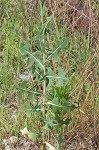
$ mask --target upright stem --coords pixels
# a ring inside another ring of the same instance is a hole
[[[43,117],[45,117],[45,105],[44,107],[45,103],[45,99],[46,87],[46,81],[44,79],[43,84]],[[41,16],[42,28],[44,23],[43,18],[43,11],[42,2],[40,0],[40,6],[41,12]],[[43,51],[43,65],[44,63],[43,72],[45,76],[46,72],[44,71],[46,71],[45,66],[45,55]],[[44,38],[42,42],[44,43]]]
[[[43,83],[43,108],[42,106],[43,112],[43,117],[45,118],[46,117],[45,112],[45,108],[46,94],[46,80],[44,80]],[[42,28],[44,23],[43,18],[43,6],[41,0],[40,2],[41,16]],[[46,74],[46,67],[45,63],[46,59],[45,57],[45,53],[43,51],[43,62],[44,66],[43,71],[45,77]],[[45,150],[44,141],[45,143],[45,130],[43,130],[43,150]],[[44,43],[44,38],[42,42]]]
[[[46,94],[46,80],[44,80],[43,83],[43,108],[42,106],[43,112],[43,117],[45,120],[46,117],[45,112],[45,108]],[[43,72],[45,77],[46,72],[45,59],[45,54],[43,52],[43,59],[44,67]],[[45,137],[46,133],[44,129],[43,132],[43,150],[45,150],[45,146],[44,141],[45,143]]]
[[[43,83],[43,116],[45,119],[45,106],[46,94],[46,80],[44,80]],[[45,60],[45,54],[43,52],[43,59],[44,67],[44,71],[43,69],[44,77],[46,75],[46,71]]]

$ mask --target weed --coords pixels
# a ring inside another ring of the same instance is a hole
[[[9,137],[15,135],[20,137],[27,134],[30,139],[37,142],[41,141],[42,145],[46,141],[54,145],[58,149],[64,149],[66,146],[66,142],[76,133],[80,135],[82,133],[86,136],[84,131],[85,129],[87,135],[97,134],[98,128],[97,122],[98,110],[98,47],[97,28],[94,28],[95,32],[92,32],[92,27],[87,23],[88,33],[82,32],[82,22],[79,27],[79,16],[81,13],[72,6],[73,14],[71,20],[68,19],[69,12],[67,8],[71,8],[69,3],[58,1],[53,1],[53,3],[48,3],[51,1],[35,1],[35,7],[27,9],[29,5],[29,1],[11,1],[1,0],[1,17],[0,26],[2,31],[1,34],[0,63],[0,147],[2,150],[2,141],[5,137]],[[88,12],[92,6],[93,13],[99,14],[97,9],[98,5],[97,1],[88,3],[85,4]],[[73,25],[76,19],[77,24]],[[85,14],[82,15],[88,15],[84,9]],[[78,16],[74,17],[76,13]]]

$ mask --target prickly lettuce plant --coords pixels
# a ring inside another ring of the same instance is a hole
[[[32,114],[36,118],[39,125],[38,126],[40,125],[40,130],[36,132],[35,131],[31,133],[25,128],[21,131],[23,135],[27,134],[31,140],[36,140],[38,136],[42,136],[43,144],[44,142],[46,137],[46,133],[49,129],[54,131],[57,130],[60,136],[61,131],[61,127],[65,124],[66,126],[70,123],[71,119],[68,112],[73,111],[76,107],[70,103],[69,98],[70,91],[69,86],[65,84],[66,80],[66,72],[62,69],[61,64],[60,62],[59,64],[59,55],[61,51],[65,51],[68,46],[68,39],[63,39],[59,40],[56,39],[54,43],[54,47],[50,46],[49,41],[50,29],[53,22],[53,17],[55,16],[46,17],[46,19],[43,13],[44,11],[44,3],[43,6],[41,1],[39,1],[41,13],[40,11],[40,21],[41,22],[37,23],[37,27],[33,34],[35,34],[32,40],[22,47],[21,46],[20,51],[22,55],[23,60],[27,62],[28,73],[20,76],[22,80],[24,79],[17,88],[18,88],[18,96],[20,100],[24,97],[27,98],[26,105],[26,112],[27,116],[31,116]],[[56,73],[53,67],[54,67],[52,64],[52,59],[54,59],[56,64]]]
[[[49,111],[50,109],[52,114],[53,112],[54,119],[52,120],[53,124],[53,126],[51,123],[51,127],[55,128],[53,127],[55,126],[60,127],[65,124],[66,125],[68,125],[70,123],[71,119],[70,117],[71,117],[69,113],[71,112],[69,111],[73,111],[76,107],[76,106],[72,104],[69,100],[69,96],[70,92],[68,88],[70,88],[66,85],[62,86],[59,87],[57,86],[52,86],[49,94],[49,99],[48,97],[49,101],[48,100],[47,105],[49,105]],[[49,126],[50,128],[50,123]],[[54,123],[55,121],[55,125]]]

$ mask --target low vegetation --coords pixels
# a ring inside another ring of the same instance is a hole
[[[18,148],[19,143],[25,138],[29,143],[33,142],[38,149],[46,149],[47,146],[52,150],[66,150],[78,148],[84,149],[85,147],[87,150],[91,140],[92,147],[89,149],[98,149],[99,127],[98,123],[99,111],[98,112],[99,102],[99,97],[98,95],[99,91],[98,84],[99,86],[98,74],[99,76],[98,65],[99,41],[98,36],[99,29],[98,16],[98,11],[99,4],[97,0],[89,1],[77,1],[73,0],[67,1],[58,1],[49,0],[45,1],[39,0],[32,1],[26,0],[16,0],[18,1],[11,0],[7,1],[5,0],[1,0],[1,4],[0,9],[1,13],[0,28],[1,32],[0,43],[1,44],[0,51],[0,149],[4,149],[4,140],[13,137],[17,137],[17,142],[12,144],[12,147]],[[72,143],[76,138],[76,146]]]

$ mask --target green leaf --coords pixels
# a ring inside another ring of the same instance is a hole
[[[27,45],[22,48],[20,48],[20,53],[21,51],[22,55],[29,55],[30,56],[30,60],[29,65],[31,66],[35,61],[36,63],[36,67],[37,65],[38,64],[43,70],[44,68],[41,58],[40,60],[41,57],[40,54],[41,54],[40,51],[38,51],[34,53],[33,53],[29,50],[30,48],[30,44],[28,43]],[[40,57],[39,58],[39,56],[40,56]]]
[[[59,115],[57,114],[55,114],[55,120],[61,125],[62,124],[62,120],[61,120]]]
[[[71,112],[72,111],[75,109],[76,109],[78,108],[74,105],[71,105],[70,108]]]
[[[64,120],[61,119],[60,116],[56,115],[55,118],[60,125],[64,125],[65,123],[66,126],[69,125],[70,121],[72,120],[68,118]]]
[[[17,89],[18,89],[20,93],[24,94],[25,93],[29,93],[39,95],[43,94],[40,92],[32,90],[34,89],[30,90],[32,89],[29,90],[25,88],[21,87],[17,87]]]
[[[52,103],[58,105],[59,103],[58,97],[55,97],[55,94],[54,97],[52,101]],[[59,111],[59,107],[56,107],[54,104],[52,107],[54,113],[58,113],[56,112]]]
[[[26,91],[27,81],[23,81],[20,86],[15,87],[18,89],[18,97],[21,101],[22,98],[22,95],[26,93],[27,89]]]
[[[27,117],[31,117],[32,111],[31,107],[30,109],[29,107],[26,111],[26,113]]]
[[[20,101],[21,100],[22,100],[23,91],[22,93],[22,91],[18,91],[17,95]]]
[[[53,101],[50,101],[46,103],[46,105],[50,105],[61,108],[66,107],[58,104],[53,103]]]
[[[58,75],[64,79],[67,77],[65,77],[66,75],[66,71],[63,70],[62,67],[58,67]]]
[[[35,141],[37,140],[37,134],[35,133],[30,132],[29,131],[28,136],[30,139],[30,140]]]
[[[23,81],[21,85],[19,86],[22,88],[26,89],[27,84],[28,82],[27,81]]]
[[[41,106],[37,103],[33,108],[32,106],[32,111],[35,111],[33,112],[37,111],[35,112],[40,111],[41,111]]]
[[[34,94],[39,95],[43,94],[41,92],[32,90],[35,88],[30,88],[32,89],[28,90],[28,92]]]
[[[31,53],[29,63],[28,66],[30,67],[35,65],[35,67],[36,69],[39,65],[37,61],[36,62],[34,58],[33,60],[33,57],[31,55],[32,55],[36,58],[37,58],[41,61],[42,65],[43,63],[41,59],[41,52],[40,51],[36,51],[36,52]]]
[[[68,38],[64,38],[64,42],[65,41],[63,44],[62,49],[65,53],[66,50],[68,50],[69,46],[69,39]]]
[[[33,76],[36,70],[35,64],[34,66],[33,64],[31,70],[32,68],[32,74]]]
[[[29,43],[24,46],[25,47],[20,48],[20,51],[22,55],[27,55],[27,50],[29,52],[30,51],[30,47],[31,47],[30,43]]]
[[[35,61],[31,56],[28,64],[28,67],[31,68],[33,66],[35,66]]]
[[[48,86],[50,87],[52,83],[52,81],[55,79],[53,78],[49,78],[49,76],[55,76],[55,75],[52,69],[50,68],[48,68],[48,76],[47,77],[49,80]]]
[[[58,47],[62,44],[62,40],[58,40],[60,39],[56,40],[56,47]]]
[[[58,150],[60,147],[60,145],[63,141],[62,135],[60,133],[57,139],[57,143],[56,146]]]
[[[46,75],[45,75],[39,80],[42,81],[46,79]]]
[[[47,58],[48,61],[57,51],[61,48],[63,43],[54,50],[53,51]]]
[[[34,57],[36,56],[32,54],[32,53],[25,50],[26,53],[32,57],[35,61],[36,62],[37,62],[39,66],[43,69],[44,69],[43,63],[36,57]]]
[[[52,129],[54,124],[53,125],[53,121],[49,118],[45,121],[47,125],[50,129]]]
[[[62,78],[59,78],[57,84],[55,85],[59,87],[63,86],[64,80],[66,80],[66,71],[65,71],[60,67],[58,67],[58,76]]]
[[[23,128],[25,129],[20,130],[23,136],[24,135],[28,135],[28,136],[32,141],[36,141],[37,137],[37,134],[35,133],[29,132],[27,129],[27,127]]]
[[[43,33],[44,35],[46,28],[47,30],[48,25],[52,19],[53,17],[53,15],[49,17],[47,17],[47,21],[43,24],[43,27],[41,33]]]
[[[29,101],[30,99],[33,103],[34,99],[34,93],[30,92],[33,91],[34,91],[34,90],[33,86],[30,90],[31,91],[28,93]]]
[[[70,123],[71,119],[67,118],[64,122],[63,120],[63,125],[64,123],[67,127]]]
[[[46,78],[46,88],[48,86],[49,82],[49,78],[47,76]]]
[[[41,41],[45,39],[47,37],[45,35],[41,34],[42,35],[37,35],[33,37],[33,41]]]
[[[29,131],[27,129],[27,127],[23,128],[25,129],[20,130],[23,136],[24,135],[29,133]]]
[[[70,106],[69,102],[66,102],[62,105],[65,107],[62,108],[62,112],[60,112],[64,115],[67,113],[70,108]],[[66,100],[65,99],[65,101],[66,101]]]
[[[48,70],[48,76],[55,76],[55,75],[52,69],[49,67]]]

